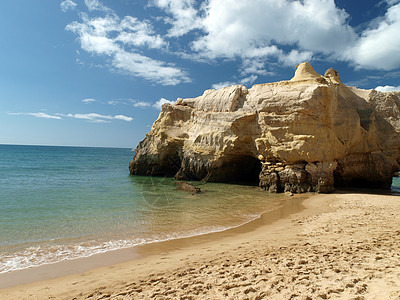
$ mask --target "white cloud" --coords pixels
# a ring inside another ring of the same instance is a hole
[[[230,81],[224,81],[226,82],[221,82],[213,84],[212,83],[212,88],[216,90],[229,86],[231,86],[237,84],[237,83]]]
[[[231,86],[239,84],[243,85],[248,86],[252,85],[258,77],[258,76],[253,74],[247,77],[239,79],[236,81],[228,81],[212,84],[212,88],[217,90],[228,86]]]
[[[105,6],[97,0],[85,0],[85,4],[89,10],[90,11],[95,11],[112,12],[112,10]]]
[[[243,61],[241,68],[242,75],[249,74],[256,74],[261,75],[269,58],[273,58],[287,66],[292,66],[306,60],[311,60],[313,56],[322,54],[331,59],[347,60],[360,68],[391,70],[400,67],[400,57],[399,53],[400,43],[400,0],[386,0],[388,7],[387,13],[371,21],[369,27],[359,36],[348,23],[348,14],[343,10],[338,8],[333,0],[280,0],[253,0],[250,6],[246,1],[234,0],[219,1],[215,0],[209,0],[204,8],[205,17],[201,19],[201,27],[204,34],[192,43],[192,48],[200,56],[209,58],[237,58]],[[282,49],[288,46],[294,48],[288,51]],[[246,60],[253,61],[251,66]]]
[[[121,120],[129,122],[133,120],[133,118],[128,116],[120,115],[110,116],[112,115],[103,115],[95,113],[79,114],[80,113],[75,114],[69,113],[70,114],[65,114],[57,113],[52,115],[40,112],[38,113],[23,113],[19,112],[17,113],[7,113],[10,115],[20,115],[33,116],[38,118],[53,119],[61,120],[65,117],[77,119],[81,119],[97,123],[108,123],[112,120]]]
[[[27,113],[27,115],[29,115],[34,116],[39,118],[54,119],[62,119],[57,116],[51,115],[44,113],[40,112],[38,113]]]
[[[400,2],[400,0],[387,0],[383,1],[385,2],[389,5],[394,5]]]
[[[394,91],[400,91],[400,86],[391,86],[385,85],[387,86],[377,86],[375,89],[375,90],[383,92]]]
[[[271,59],[275,59],[287,66],[292,66],[320,55],[331,59],[346,60],[361,68],[392,70],[400,67],[400,7],[399,0],[386,0],[389,7],[386,14],[371,21],[369,27],[359,36],[348,22],[349,15],[343,10],[337,7],[334,0],[280,0],[254,0],[249,6],[247,1],[233,0],[220,1],[216,0],[209,0],[204,9],[205,17],[201,19],[203,34],[192,43],[192,49],[201,56],[209,59],[222,58],[232,58],[241,60],[240,72],[242,76],[249,75],[266,75],[266,64]]]
[[[74,114],[68,113],[70,114],[58,114],[61,116],[73,118],[78,119],[89,120],[87,121],[98,123],[103,123],[108,122],[111,120],[121,120],[129,122],[133,120],[133,118],[122,115],[117,115],[113,116],[107,115],[103,115],[96,113],[79,114],[79,113]]]
[[[265,75],[267,71],[265,69],[265,63],[266,63],[265,59],[250,59],[244,58],[242,59],[241,70],[241,75],[244,76],[251,74]]]
[[[150,107],[151,105],[150,103],[142,101],[136,101],[138,102],[134,102],[133,105],[134,107],[138,107],[143,108]]]
[[[292,49],[290,53],[286,54],[281,54],[278,60],[285,64],[284,65],[292,67],[298,65],[298,64],[306,61],[310,61],[312,59],[313,53],[312,51],[299,51],[295,49]]]
[[[122,115],[115,115],[113,118],[113,119],[127,121],[127,122],[131,122],[133,119],[134,118]]]
[[[7,113],[10,115],[22,115],[33,116],[38,118],[53,119],[61,119],[61,117],[55,115],[51,115],[44,113],[41,112],[37,113]]]
[[[154,107],[161,110],[163,104],[169,103],[170,104],[174,104],[174,101],[171,101],[164,98],[160,98],[157,102],[153,104],[153,108]]]
[[[82,18],[80,22],[73,22],[65,27],[77,36],[82,49],[92,54],[102,56],[110,68],[163,85],[175,85],[191,81],[187,72],[178,66],[160,58],[175,55],[183,59],[191,59],[199,62],[222,61],[238,62],[239,83],[252,84],[258,76],[272,75],[273,63],[293,67],[299,63],[313,58],[348,61],[358,68],[392,70],[400,67],[400,7],[399,0],[383,0],[378,4],[387,7],[387,13],[371,21],[367,29],[359,35],[349,24],[349,16],[346,11],[336,6],[335,0],[254,0],[250,1],[236,0],[209,0],[200,2],[193,0],[149,0],[150,4],[161,9],[161,14],[146,20],[131,16],[121,17],[97,0],[84,0],[89,12],[80,14]],[[169,27],[159,26],[160,20]],[[152,57],[147,53],[156,53]]]
[[[123,100],[112,100],[107,102],[107,104],[111,105],[115,105],[119,104],[124,105],[128,105],[140,108],[147,108],[152,106],[152,104],[148,102],[135,100],[133,99],[127,99]]]
[[[251,76],[241,79],[240,82],[242,85],[252,85],[255,81],[256,79],[257,81],[258,76],[254,75],[251,75]]]
[[[116,38],[116,40],[121,42],[126,45],[133,46],[145,46],[156,49],[160,49],[168,45],[163,38],[159,35],[155,33],[153,29],[151,24],[146,20],[140,21],[136,18],[129,16],[127,16],[122,19],[120,23],[119,34]]]
[[[71,0],[66,0],[62,2],[61,2],[60,6],[63,12],[65,12],[69,10],[74,10],[77,5],[76,3]]]
[[[108,34],[114,31],[117,26],[117,21],[112,17],[108,16],[104,18],[89,19],[89,18],[86,14],[82,14],[83,23],[80,23],[75,21],[70,24],[66,26],[66,30],[68,30],[78,35],[81,45],[82,49],[88,52],[100,55],[111,55],[116,52],[120,50],[118,44],[112,39],[107,37]]]
[[[68,114],[59,114],[65,117],[73,118],[77,119],[81,119],[89,121],[95,123],[109,123],[111,122],[107,120],[113,119],[109,116],[105,118],[104,119],[102,115],[96,113],[80,114],[79,113],[75,114],[70,113]]]
[[[253,0],[250,6],[247,1],[235,0],[220,1],[216,0],[210,0],[204,8],[205,16],[201,21],[201,27],[205,34],[201,36],[192,43],[192,50],[196,51],[200,56],[210,59],[221,58],[234,58],[242,61],[240,71],[242,76],[250,75],[267,75],[270,71],[265,68],[270,59],[282,63],[286,66],[294,66],[301,62],[312,59],[314,53],[322,53],[329,56],[339,57],[344,49],[353,43],[356,39],[356,35],[353,29],[347,23],[348,14],[336,6],[334,0],[297,0],[293,1],[287,0]],[[294,48],[287,52],[288,47]]]
[[[186,72],[169,63],[154,59],[139,53],[141,47],[156,49],[160,49],[168,45],[161,36],[155,33],[150,23],[145,20],[141,21],[130,16],[126,16],[121,20],[117,15],[107,8],[97,0],[86,0],[85,2],[90,10],[100,10],[109,12],[103,17],[95,17],[91,18],[86,14],[82,13],[82,22],[73,22],[65,27],[70,31],[77,35],[83,50],[93,54],[106,56],[110,57],[111,66],[128,74],[137,77],[141,77],[165,85],[174,85],[184,82],[191,81]]]
[[[164,85],[176,85],[182,82],[190,82],[190,79],[185,72],[177,68],[168,65],[164,62],[152,59],[137,53],[130,53],[123,51],[119,51],[121,52],[116,53],[113,60],[113,65],[117,68],[126,72],[131,75],[141,77],[151,81],[157,82]]]
[[[348,50],[346,54],[347,58],[352,61],[360,68],[392,70],[400,67],[400,3],[389,8],[383,20],[381,20],[375,28],[370,28],[364,31],[362,35],[355,45]]]
[[[90,98],[86,99],[84,99],[80,101],[87,104],[91,103],[96,102],[96,99]]]
[[[154,4],[163,9],[174,18],[166,20],[172,25],[167,35],[178,37],[196,28],[204,32],[191,45],[193,50],[201,57],[210,59],[219,58],[238,58],[243,60],[242,71],[246,74],[257,74],[262,75],[267,58],[274,58],[287,65],[295,65],[302,61],[311,59],[314,52],[337,56],[357,39],[353,29],[347,24],[348,14],[336,6],[334,0],[253,0],[249,6],[248,1],[236,0],[209,0],[196,10],[194,0],[153,0]],[[296,48],[288,52],[281,49],[288,46]],[[248,69],[248,59],[256,62]]]
[[[283,52],[276,47],[277,44],[297,46],[308,51],[317,51],[330,54],[346,45],[354,39],[354,32],[346,23],[347,14],[336,7],[333,0],[315,0],[293,1],[283,0],[279,1],[273,0],[253,0],[250,6],[246,1],[234,0],[219,1],[215,0],[210,0],[206,9],[207,13],[202,22],[206,34],[193,43],[194,49],[203,53],[210,57],[230,57],[239,56],[248,58],[257,57],[280,56]]]
[[[158,7],[165,10],[169,14],[173,17],[165,19],[165,22],[172,25],[168,32],[168,36],[173,37],[179,37],[193,30],[201,27],[201,23],[197,11],[194,7],[195,1],[193,0],[154,0],[153,3]]]
[[[133,118],[120,115],[113,116],[107,115],[103,115],[95,113],[89,113],[85,114],[68,114],[64,116],[69,117],[77,119],[82,119],[87,120],[91,122],[99,123],[110,122],[107,120],[111,120],[115,119],[127,121],[129,122],[133,120]]]

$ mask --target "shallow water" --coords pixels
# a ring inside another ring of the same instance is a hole
[[[399,194],[400,196],[400,177],[393,177],[392,181],[392,185],[391,189],[392,193],[397,194]]]
[[[253,186],[245,186],[194,182],[204,192],[194,195],[184,192],[176,191],[175,179],[134,176],[129,174],[128,165],[134,153],[129,149],[29,146],[0,145],[0,273],[74,258],[83,257],[116,249],[143,244],[219,231],[238,226],[259,217],[261,213],[283,205],[283,196],[268,194]]]

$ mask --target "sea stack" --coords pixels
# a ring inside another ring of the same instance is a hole
[[[400,170],[400,92],[381,92],[374,90],[364,90],[342,84],[338,72],[331,68],[323,76],[317,73],[309,63],[305,62],[297,66],[296,74],[291,80],[272,83],[258,84],[249,89],[242,85],[235,85],[216,90],[207,90],[199,98],[179,99],[172,105],[164,103],[160,115],[143,141],[137,146],[134,158],[128,167],[133,175],[170,176],[182,180],[199,180],[219,182],[241,182],[256,183],[269,192],[332,192],[335,187],[358,186],[385,189],[390,188],[393,174]]]

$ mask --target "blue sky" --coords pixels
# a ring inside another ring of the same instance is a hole
[[[338,70],[343,83],[365,89],[400,90],[400,0],[373,1],[367,0],[246,0],[148,0],[6,0],[0,2],[1,19],[0,76],[0,143],[17,144],[134,147],[142,140],[159,114],[160,104],[182,98],[199,96],[206,89],[244,83],[249,89],[253,84],[291,79],[298,63],[308,60],[320,74],[330,67]]]

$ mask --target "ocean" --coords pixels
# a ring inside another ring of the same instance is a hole
[[[72,147],[0,145],[0,273],[68,260],[128,247],[226,230],[249,222],[259,217],[262,213],[283,205],[285,196],[269,194],[254,186],[194,182],[203,190],[200,194],[192,194],[176,190],[175,179],[169,178],[134,176],[129,174],[128,165],[134,154],[130,149]]]

